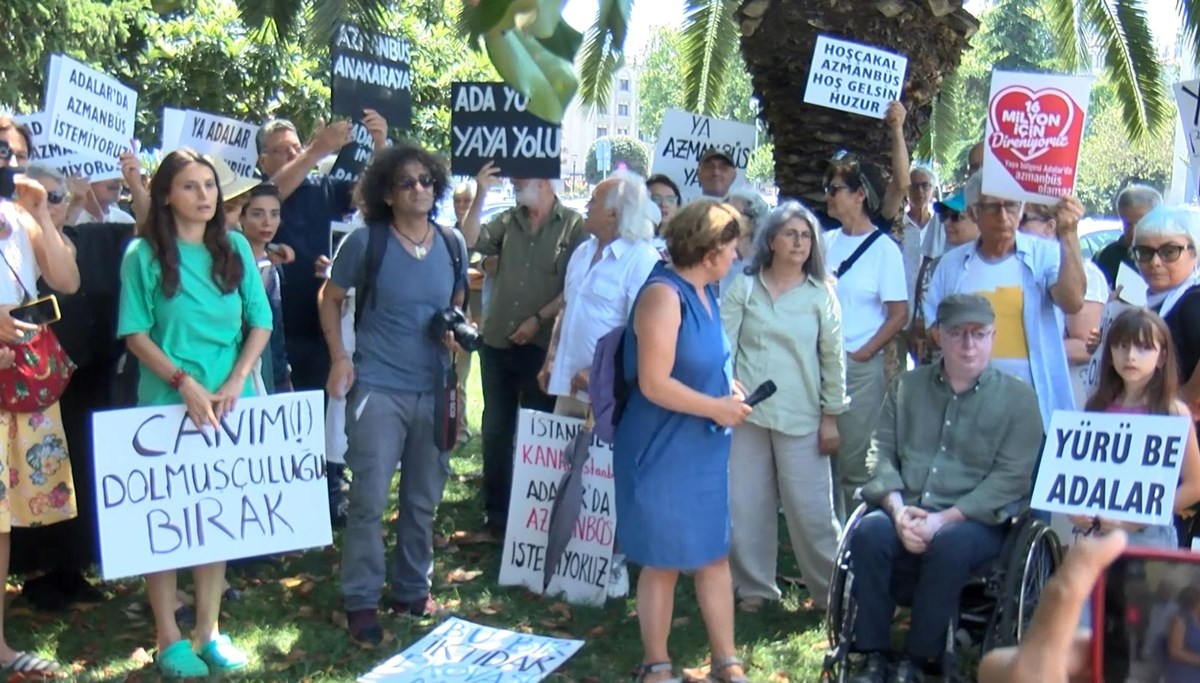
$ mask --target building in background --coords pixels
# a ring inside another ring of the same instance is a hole
[[[639,139],[638,120],[638,75],[635,67],[623,66],[614,76],[607,106],[594,110],[582,104],[578,96],[572,100],[564,116],[562,126],[562,179],[566,187],[576,193],[586,192],[584,179],[587,156],[592,144],[599,138],[612,135],[626,135]]]

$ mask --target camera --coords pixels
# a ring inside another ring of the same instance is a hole
[[[455,342],[464,349],[468,351],[476,351],[482,346],[482,339],[477,328],[468,321],[462,310],[456,307],[451,307],[443,310],[434,315],[430,322],[429,332],[432,338],[439,341],[444,337],[447,332],[452,332]]]

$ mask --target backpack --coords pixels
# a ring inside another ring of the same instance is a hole
[[[375,286],[389,241],[390,226],[384,222],[368,226],[368,238],[365,267],[360,280],[355,286],[355,298],[354,325],[356,332],[360,326],[363,314],[367,308],[375,306]],[[440,225],[433,223],[440,234],[450,255],[453,272],[456,284],[462,267],[463,255],[459,248],[458,242],[451,230]],[[464,282],[464,295],[463,310],[467,308],[470,291]]]
[[[612,444],[615,440],[615,430],[620,421],[632,391],[632,386],[624,372],[625,324],[613,329],[601,337],[596,344],[589,380],[588,395],[594,418],[594,433],[600,440]]]

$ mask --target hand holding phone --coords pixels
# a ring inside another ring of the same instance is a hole
[[[36,326],[51,324],[60,320],[61,315],[56,296],[50,295],[18,306],[8,311],[11,317],[21,322]]]

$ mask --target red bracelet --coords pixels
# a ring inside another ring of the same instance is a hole
[[[169,384],[173,390],[178,391],[186,378],[190,376],[184,369],[179,369],[170,377]]]

